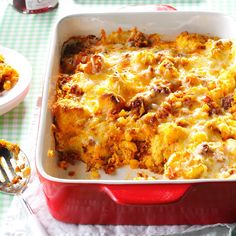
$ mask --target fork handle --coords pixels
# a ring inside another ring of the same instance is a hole
[[[32,209],[25,199],[21,196],[23,195],[18,195],[18,197],[21,202],[23,206],[26,210],[28,214],[28,216],[27,217],[30,225],[31,231],[31,235],[38,236],[48,236],[48,234],[45,230],[45,229],[37,218]]]

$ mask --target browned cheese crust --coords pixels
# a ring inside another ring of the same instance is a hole
[[[81,160],[86,163],[88,171],[96,171],[102,169],[108,174],[113,173],[119,167],[129,164],[131,168],[147,169],[164,178],[170,179],[209,178],[228,178],[234,176],[236,169],[236,157],[235,84],[236,73],[235,60],[235,47],[233,41],[193,33],[183,32],[170,41],[164,41],[159,34],[146,34],[134,29],[125,31],[120,28],[115,32],[108,34],[102,29],[100,37],[90,36],[79,36],[68,40],[64,45],[61,61],[61,68],[57,83],[57,91],[56,100],[52,107],[52,114],[54,119],[53,128],[59,160],[59,166],[67,170],[68,164]]]

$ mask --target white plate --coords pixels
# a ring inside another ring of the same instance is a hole
[[[16,70],[19,74],[19,80],[11,90],[0,93],[0,115],[2,115],[17,106],[24,98],[28,92],[31,79],[32,75],[32,71],[31,66],[27,59],[21,54],[11,49],[1,46],[0,47],[0,54],[4,57],[4,61]]]

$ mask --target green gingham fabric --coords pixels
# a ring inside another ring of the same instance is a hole
[[[47,60],[49,43],[49,38],[52,26],[57,16],[57,12],[58,10],[44,14],[34,15],[28,15],[19,13],[14,10],[11,5],[8,5],[0,20],[0,44],[6,47],[16,50],[24,55],[28,59],[31,64],[33,73],[32,74],[32,79],[29,93],[22,103],[14,109],[6,114],[0,117],[0,139],[5,139],[12,142],[22,144],[25,140],[29,140],[32,130],[32,124],[35,118],[34,111],[37,106],[38,98],[41,94],[42,82],[44,77]],[[11,203],[12,197],[0,193],[0,230],[1,228],[1,222],[3,222],[3,218],[7,211]],[[35,129],[37,129],[36,125]]]
[[[13,110],[2,116],[0,116],[0,139],[5,139],[20,144],[28,140],[34,127],[32,125],[37,123],[38,118],[35,114],[35,110],[37,106],[38,99],[41,95],[42,85],[45,73],[47,63],[49,43],[53,25],[59,16],[66,8],[68,11],[67,5],[70,4],[74,9],[78,9],[78,12],[82,12],[83,7],[88,7],[92,10],[101,10],[107,7],[117,7],[126,5],[145,4],[169,4],[180,10],[193,10],[216,11],[223,12],[236,18],[236,1],[234,0],[223,1],[219,0],[215,1],[207,0],[194,0],[190,1],[186,0],[157,1],[151,0],[59,0],[59,7],[55,10],[48,13],[33,15],[22,14],[14,10],[10,4],[4,10],[1,6],[2,1],[8,4],[8,0],[0,0],[0,43],[2,45],[16,50],[23,54],[30,62],[33,70],[31,87],[29,93],[23,102]],[[8,212],[9,206],[11,203],[12,197],[0,193],[0,232],[1,230],[1,224],[4,223],[4,217]],[[35,129],[37,128],[36,124]]]

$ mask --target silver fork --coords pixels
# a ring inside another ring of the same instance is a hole
[[[43,227],[37,219],[31,208],[25,199],[24,199],[22,194],[26,188],[30,178],[30,173],[27,173],[30,167],[29,161],[25,154],[20,150],[20,152],[17,156],[12,152],[4,147],[0,147],[0,191],[4,193],[17,196],[20,201],[25,209],[27,210],[28,214],[28,218],[31,229],[32,235],[40,235],[44,236],[48,235]]]

